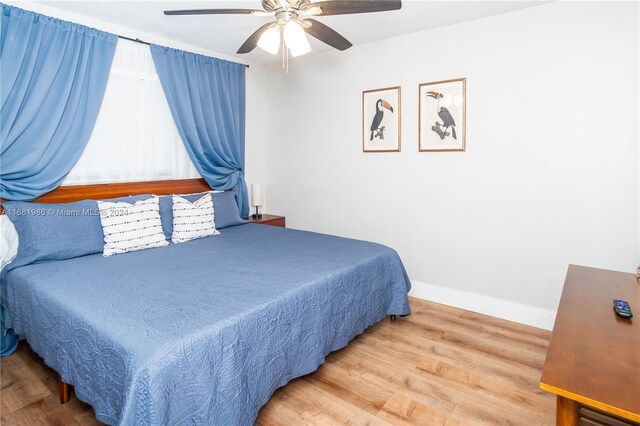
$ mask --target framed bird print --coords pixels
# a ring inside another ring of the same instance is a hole
[[[401,88],[398,86],[379,89],[363,91],[362,100],[363,152],[399,152],[401,149]]]
[[[423,152],[430,151],[465,151],[466,147],[466,78],[456,79],[419,84],[419,151]]]

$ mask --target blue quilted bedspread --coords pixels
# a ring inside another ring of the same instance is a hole
[[[330,352],[344,347],[351,339],[388,314],[406,315],[410,313],[407,295],[410,283],[396,251],[378,244],[268,226],[249,224],[221,230],[222,235],[180,244],[104,258],[99,255],[19,267],[9,272],[4,283],[6,318],[17,333],[25,336],[33,349],[75,389],[76,396],[94,407],[98,419],[109,424],[144,425],[250,425],[273,392],[293,378],[313,372]]]

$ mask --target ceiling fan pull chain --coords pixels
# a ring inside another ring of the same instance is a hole
[[[289,66],[289,50],[287,46],[283,37],[281,37],[282,51],[282,68],[285,69],[287,74],[288,74]]]

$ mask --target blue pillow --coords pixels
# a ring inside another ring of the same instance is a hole
[[[213,203],[214,205],[215,223],[216,229],[222,229],[228,227],[244,224],[248,222],[240,217],[238,206],[235,197],[235,191],[231,190],[230,191],[218,192],[212,194]],[[172,200],[172,196],[169,195],[160,197],[160,213],[163,230],[166,238],[170,240],[172,235],[173,227]],[[205,193],[191,194],[183,197],[189,201],[194,202],[201,198]]]
[[[32,263],[73,258],[102,252],[104,245],[104,237],[100,220],[99,211],[95,200],[84,200],[77,202],[57,204],[37,203],[22,201],[9,201],[3,203],[5,212],[14,225],[19,237],[18,253],[16,257],[6,268],[9,270]],[[132,203],[138,200],[148,198],[150,194],[112,199],[107,201]]]
[[[248,223],[248,221],[241,218],[237,202],[235,198],[237,193],[233,190],[213,194],[213,199],[216,229],[223,229],[229,227]],[[195,196],[191,199],[186,197],[189,201],[193,202],[201,197]]]

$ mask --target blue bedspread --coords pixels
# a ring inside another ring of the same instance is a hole
[[[74,385],[76,396],[94,406],[97,418],[109,424],[144,425],[252,425],[259,410],[275,390],[292,379],[313,372],[330,352],[344,347],[354,337],[388,314],[409,315],[408,292],[410,284],[396,251],[378,244],[274,227],[250,224],[223,229],[221,235],[177,245],[108,257],[97,255],[15,268],[6,275],[5,305],[9,327],[27,338],[32,348],[69,383]]]

